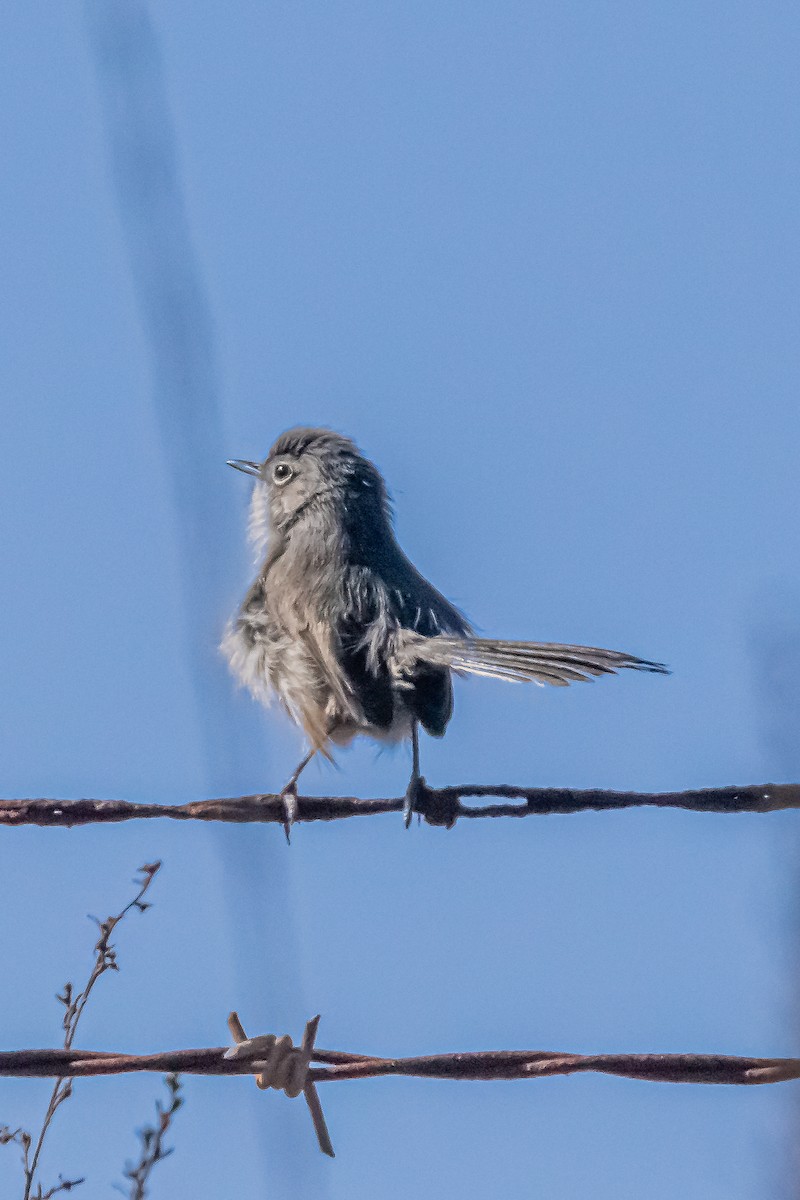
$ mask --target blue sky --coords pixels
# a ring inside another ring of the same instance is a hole
[[[798,619],[797,439],[798,435],[798,9],[786,3],[267,3],[150,5],[153,38],[136,127],[163,135],[168,203],[136,187],[155,168],[132,139],[101,17],[122,3],[53,6],[35,0],[7,14],[0,78],[5,125],[2,322],[3,465],[3,794],[174,799],[278,788],[298,757],[298,733],[233,689],[214,646],[252,571],[243,531],[249,484],[223,466],[228,457],[258,458],[287,425],[321,423],[352,435],[386,474],[409,556],[485,633],[613,646],[670,662],[671,678],[629,676],[556,691],[465,680],[446,740],[421,748],[428,779],[661,790],[796,778]],[[399,818],[302,827],[287,850],[280,830],[132,824],[91,830],[9,830],[0,840],[4,902],[0,994],[5,1048],[58,1044],[57,988],[88,973],[93,932],[83,914],[115,911],[139,862],[163,858],[152,910],[119,931],[120,975],[102,979],[78,1040],[82,1046],[140,1051],[224,1042],[227,1010],[237,1007],[248,1030],[300,1033],[307,1015],[321,1011],[320,1045],[391,1055],[488,1048],[797,1054],[795,818],[635,811],[404,831]],[[737,1200],[782,1192],[797,1111],[797,1088],[684,1088],[589,1078],[483,1085],[376,1080],[321,1091],[338,1159],[317,1155],[303,1106],[258,1093],[250,1081],[193,1080],[152,1195],[325,1196],[692,1197]],[[87,1174],[84,1197],[107,1195],[161,1086],[157,1077],[84,1082],[58,1117],[45,1154],[45,1176]],[[307,789],[369,796],[401,793],[409,757],[364,744],[305,774]],[[0,1081],[0,1121],[34,1124],[47,1099],[42,1082]],[[2,1194],[19,1186],[14,1148],[0,1153]]]

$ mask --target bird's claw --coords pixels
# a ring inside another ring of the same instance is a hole
[[[296,782],[292,781],[283,788],[280,794],[283,811],[283,827],[287,843],[290,844],[291,838],[291,829],[297,818],[298,812],[298,795]]]
[[[425,779],[420,775],[412,775],[405,794],[403,808],[403,814],[405,829],[409,828],[413,813],[420,811],[420,803],[426,791]]]

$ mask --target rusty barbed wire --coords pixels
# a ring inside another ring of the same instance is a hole
[[[312,1061],[321,1065],[309,1067],[306,1078],[311,1083],[393,1076],[481,1081],[532,1079],[579,1073],[598,1073],[652,1082],[701,1084],[754,1085],[782,1082],[800,1078],[800,1058],[770,1058],[688,1053],[619,1053],[587,1055],[556,1051],[528,1050],[454,1052],[415,1057],[389,1058],[314,1048]],[[0,1052],[0,1077],[84,1077],[142,1072],[229,1076],[253,1075],[267,1069],[266,1061],[225,1057],[231,1047],[220,1047],[174,1050],[142,1055],[117,1052],[55,1049],[31,1049]]]
[[[0,1052],[0,1077],[57,1077],[59,1085],[73,1078],[139,1072],[168,1073],[168,1079],[178,1080],[178,1073],[217,1076],[253,1075],[259,1088],[283,1091],[289,1099],[303,1095],[308,1106],[320,1150],[333,1158],[334,1151],[316,1087],[316,1083],[393,1076],[471,1081],[536,1079],[559,1075],[594,1072],[651,1082],[744,1085],[775,1083],[800,1078],[800,1058],[760,1058],[707,1054],[578,1054],[556,1051],[473,1051],[400,1058],[383,1058],[365,1054],[317,1049],[315,1042],[320,1016],[308,1020],[301,1044],[295,1047],[289,1035],[262,1034],[249,1039],[236,1012],[229,1013],[228,1022],[234,1046],[177,1050],[146,1055],[104,1051],[77,1050],[69,1045],[59,1049],[35,1049]]]
[[[451,827],[460,819],[562,814],[590,811],[613,811],[634,807],[674,808],[705,813],[764,813],[800,808],[800,784],[735,785],[678,792],[646,793],[604,790],[464,784],[439,788],[422,787],[413,808],[428,824]],[[69,799],[33,798],[0,800],[0,828],[22,825],[65,826],[120,822],[135,819],[160,819],[242,823],[285,823],[284,799],[276,792],[241,796],[206,799],[182,804],[135,802],[118,799]],[[297,797],[295,823],[403,812],[404,798]],[[496,801],[492,803],[471,805],[463,803],[465,797]]]

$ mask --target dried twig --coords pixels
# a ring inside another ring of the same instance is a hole
[[[0,1145],[15,1143],[22,1148],[22,1159],[27,1180],[27,1176],[32,1138],[29,1132],[20,1128],[12,1131],[9,1126],[0,1126]],[[85,1177],[74,1179],[65,1179],[60,1174],[58,1181],[45,1192],[40,1183],[35,1193],[31,1193],[33,1200],[49,1200],[59,1193],[71,1191],[75,1187],[85,1182]]]
[[[156,1104],[157,1123],[146,1126],[138,1132],[141,1144],[140,1156],[136,1164],[126,1163],[124,1174],[131,1184],[128,1194],[129,1200],[144,1200],[147,1195],[147,1185],[153,1167],[172,1153],[172,1148],[165,1147],[164,1142],[175,1115],[183,1103],[179,1076],[173,1073],[166,1076],[164,1081],[169,1093],[169,1103],[165,1106],[157,1099]]]
[[[616,810],[640,806],[681,809],[709,813],[764,813],[800,807],[800,784],[774,784],[733,786],[678,792],[648,793],[467,784],[440,788],[421,787],[414,808],[429,824],[451,826],[460,818],[507,817]],[[274,823],[283,825],[286,818],[284,799],[279,795],[271,793],[202,800],[179,805],[112,800],[0,799],[0,826],[34,825],[47,826],[71,826],[156,818],[244,823]],[[299,822],[323,821],[404,811],[404,798],[303,797],[298,797],[295,820]],[[502,802],[477,805],[463,804],[463,797],[498,800]]]
[[[113,931],[129,912],[135,909],[143,913],[150,906],[143,899],[161,864],[156,862],[140,867],[136,895],[116,916],[112,916],[101,922],[95,918],[100,934],[94,948],[95,960],[87,982],[81,991],[75,992],[72,984],[68,982],[57,998],[65,1009],[62,1022],[64,1031],[63,1054],[69,1054],[82,1015],[92,991],[99,978],[109,970],[118,970],[116,950],[111,941]],[[60,1192],[69,1191],[84,1180],[64,1180],[61,1176],[58,1183],[45,1192],[40,1182],[34,1189],[40,1156],[46,1135],[57,1109],[68,1099],[72,1092],[72,1075],[70,1071],[56,1072],[57,1076],[39,1134],[34,1145],[31,1133],[21,1130],[0,1129],[0,1144],[14,1142],[21,1146],[25,1181],[23,1200],[46,1200]]]

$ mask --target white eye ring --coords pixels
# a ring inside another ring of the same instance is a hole
[[[286,462],[279,462],[272,468],[272,476],[273,480],[277,485],[281,486],[285,484],[293,477],[294,473],[293,469]]]

